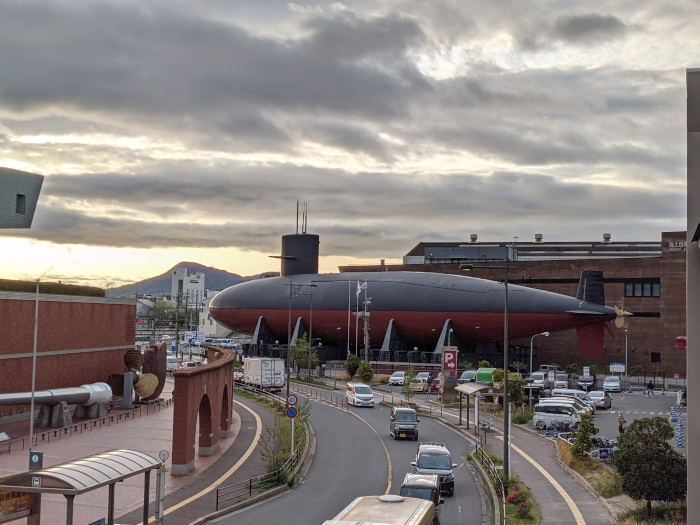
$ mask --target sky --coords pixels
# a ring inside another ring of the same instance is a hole
[[[2,0],[0,8],[0,165],[46,176],[31,229],[0,230],[3,278],[34,280],[48,270],[44,279],[106,287],[127,284],[160,274],[182,261],[191,261],[246,276],[279,269],[280,236],[297,232],[297,205],[308,210],[306,232],[320,235],[320,272],[336,272],[340,264],[396,263],[420,241],[467,241],[473,232],[483,241],[532,241],[538,232],[548,241],[600,241],[606,232],[616,241],[661,241],[661,232],[686,230],[685,69],[700,67],[700,1],[591,1],[355,0],[348,3],[214,0],[92,1],[74,0]]]

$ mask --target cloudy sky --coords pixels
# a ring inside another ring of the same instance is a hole
[[[617,241],[660,241],[661,232],[686,229],[685,69],[700,67],[700,1],[560,1],[390,0],[339,2],[200,0],[129,1],[3,0],[0,6],[0,165],[47,176],[31,230],[0,230],[3,277],[35,279],[51,266],[49,278],[96,285],[123,284],[162,273],[183,259],[246,275],[279,269],[280,235],[296,232],[297,201],[308,202],[308,232],[321,235],[321,271],[336,271],[339,264],[396,262],[420,241],[463,241],[476,232],[483,241],[532,240],[540,232],[546,241],[598,241],[606,231]]]

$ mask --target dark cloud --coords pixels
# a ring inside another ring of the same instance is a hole
[[[595,13],[589,13],[570,16],[562,16],[557,19],[553,28],[553,36],[566,42],[581,45],[598,44],[604,42],[609,42],[624,37],[628,28],[619,18],[609,15],[603,15]]]
[[[685,228],[685,66],[691,67],[697,37],[692,24],[700,8],[689,1],[667,9],[663,2],[587,3],[584,11],[575,4],[504,3],[446,0],[298,4],[275,0],[264,2],[141,2],[9,0],[0,5],[0,160],[47,175],[33,228],[22,235],[55,243],[144,248],[229,246],[276,253],[280,235],[292,231],[297,200],[310,202],[310,231],[321,234],[324,255],[397,257],[421,240],[461,240],[471,232],[502,239],[542,232],[550,239],[595,239],[605,230],[630,239],[656,239],[659,231]]]

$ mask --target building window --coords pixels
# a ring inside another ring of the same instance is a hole
[[[23,215],[27,214],[26,213],[26,195],[21,194],[17,194],[16,197],[16,214]]]
[[[661,361],[661,353],[657,352],[651,352],[651,362],[654,363],[660,363]]]
[[[625,297],[660,297],[660,280],[656,278],[649,279],[636,279],[630,280],[625,283]]]

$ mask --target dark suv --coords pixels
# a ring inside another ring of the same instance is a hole
[[[440,484],[440,492],[452,496],[454,492],[454,477],[452,469],[457,467],[457,464],[451,462],[450,453],[445,444],[437,443],[420,443],[417,450],[416,460],[411,463],[414,468],[414,472],[418,474],[435,474],[439,476]]]
[[[444,498],[441,498],[440,493],[439,477],[433,474],[429,475],[407,473],[400,489],[400,496],[423,499],[433,501],[435,505],[435,515],[433,525],[439,525],[439,504],[444,503]]]
[[[403,438],[411,438],[414,440],[418,440],[418,427],[419,419],[415,410],[411,408],[394,406],[391,410],[390,415],[390,434],[394,439]]]
[[[477,371],[475,370],[465,370],[457,380],[458,385],[470,382],[475,382],[476,380],[477,375]]]

